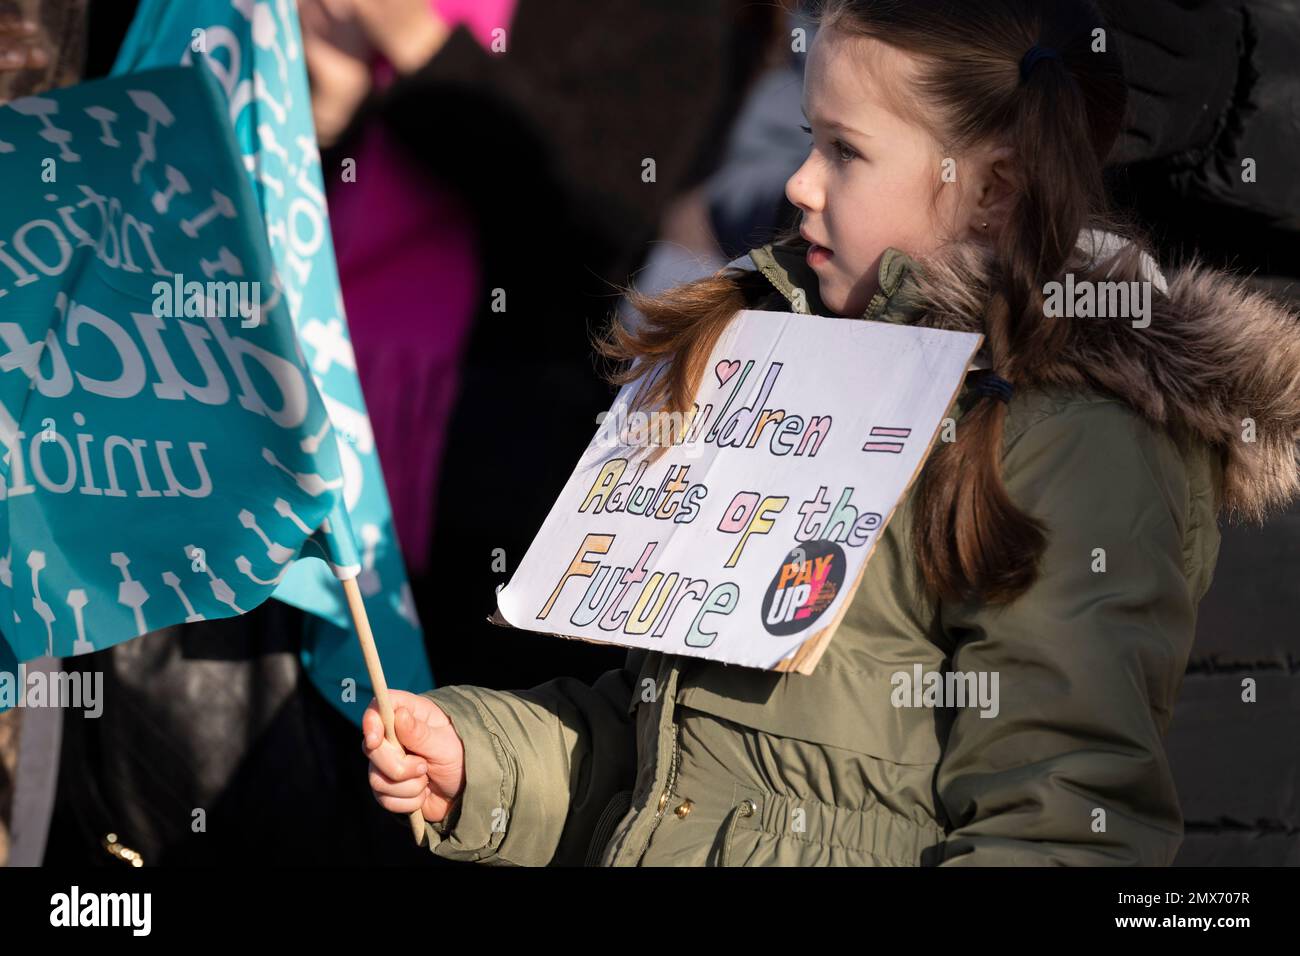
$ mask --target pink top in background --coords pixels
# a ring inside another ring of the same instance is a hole
[[[426,566],[445,433],[458,391],[460,363],[476,307],[481,272],[475,257],[477,226],[471,210],[455,194],[417,166],[378,123],[362,133],[356,152],[356,182],[328,182],[331,225],[344,301],[360,379],[384,472],[398,536],[411,574],[419,574]],[[431,5],[452,27],[462,22],[486,48],[496,27],[509,27],[518,0],[432,0]],[[376,66],[376,83],[382,86],[391,76],[391,67],[382,62]],[[448,148],[465,148],[449,139]]]

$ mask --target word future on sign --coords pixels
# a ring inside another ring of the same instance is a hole
[[[657,430],[665,447],[653,449],[621,424],[636,418],[648,380],[624,386],[508,585],[499,592],[498,619],[519,628],[604,643],[655,649],[768,669],[811,672],[849,604],[874,545],[919,470],[982,336],[895,324],[743,310],[720,338],[682,428]]]

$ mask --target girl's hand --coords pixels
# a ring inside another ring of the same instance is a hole
[[[12,15],[0,16],[0,73],[32,69],[42,69],[49,65],[51,52],[45,38],[41,33],[37,24]]]
[[[444,711],[428,697],[392,690],[396,738],[408,754],[404,758],[386,741],[377,703],[373,699],[363,717],[363,751],[371,762],[369,781],[378,802],[387,810],[405,815],[419,809],[426,820],[436,823],[444,819],[465,786],[463,743]]]
[[[429,0],[333,0],[350,4],[359,22],[375,46],[400,74],[408,74],[416,71],[432,58],[446,41],[451,32],[450,27],[431,7]]]

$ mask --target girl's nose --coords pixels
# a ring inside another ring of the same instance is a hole
[[[787,181],[785,189],[787,199],[804,213],[819,212],[822,202],[822,191],[816,180],[816,173],[812,167],[813,156],[812,153]]]

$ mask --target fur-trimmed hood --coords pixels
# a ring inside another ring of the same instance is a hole
[[[1068,323],[1066,345],[1059,355],[1020,374],[1016,388],[1086,388],[1115,396],[1154,424],[1187,430],[1220,452],[1223,464],[1222,508],[1229,518],[1259,521],[1290,503],[1300,490],[1300,313],[1253,288],[1242,278],[1195,261],[1163,274],[1148,256],[1109,233],[1090,233],[1092,243],[1081,237],[1078,261],[1068,267],[1078,281],[1151,282],[1149,323],[1137,328],[1126,318],[1047,318]],[[915,260],[895,248],[887,251],[880,268],[882,289],[862,316],[944,329],[983,332],[983,315],[990,295],[991,249],[965,241],[952,244],[933,256]],[[748,257],[800,311],[823,311],[815,292],[818,280],[803,258],[807,243],[801,240],[754,249]],[[800,301],[799,290],[811,301]]]

